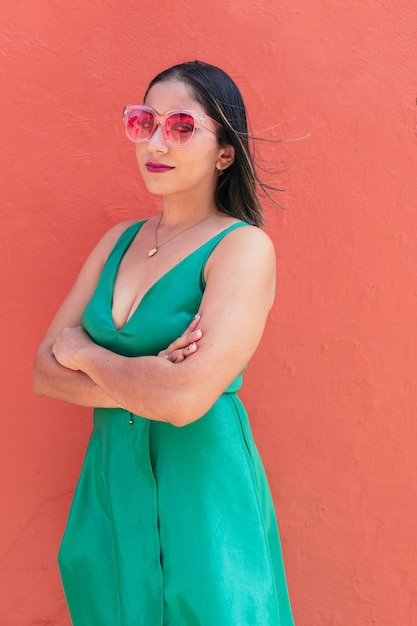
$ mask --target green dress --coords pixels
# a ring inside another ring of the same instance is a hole
[[[94,425],[58,557],[65,594],[74,626],[293,626],[274,508],[262,464],[253,440],[246,412],[236,393],[241,386],[240,374],[202,418],[182,428],[132,415],[123,409],[94,409]],[[199,309],[204,287],[204,266],[211,252],[227,233],[244,224],[239,222],[221,232],[179,262],[148,290],[134,314],[122,328],[117,331],[112,320],[112,296],[115,279],[121,259],[144,222],[131,226],[122,234],[106,262],[94,294],[83,315],[84,328],[96,343],[125,356],[155,355],[181,334]]]

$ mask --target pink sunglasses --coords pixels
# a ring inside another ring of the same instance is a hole
[[[185,145],[190,142],[194,135],[196,130],[203,127],[210,132],[215,133],[215,132],[203,124],[207,118],[219,126],[217,122],[205,114],[199,114],[194,111],[186,109],[176,109],[169,111],[164,115],[159,115],[153,108],[143,105],[126,105],[122,115],[125,127],[125,131],[128,139],[135,143],[142,143],[148,141],[156,131],[157,127],[161,125],[164,137],[166,142],[174,146]]]

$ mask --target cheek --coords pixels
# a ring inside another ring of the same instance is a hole
[[[205,173],[205,176],[216,172],[216,168],[215,168],[218,157],[218,151],[216,147],[211,147],[207,148],[205,145],[204,150],[198,149],[200,147],[196,146],[196,150],[191,154],[189,156],[188,160],[190,171]]]
[[[141,170],[144,164],[144,145],[142,144],[136,144],[135,149],[135,154],[137,162]]]
[[[147,187],[148,187],[148,178],[152,181],[152,177],[150,177],[148,172],[144,164],[149,160],[149,154],[147,153],[146,146],[142,144],[137,144],[135,154],[141,177],[143,178]]]

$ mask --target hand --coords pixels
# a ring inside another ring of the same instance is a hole
[[[202,338],[202,331],[196,328],[200,321],[200,315],[197,314],[183,334],[183,335],[170,344],[166,349],[158,353],[159,356],[171,361],[173,363],[181,363],[183,360],[197,351],[197,342]]]
[[[54,343],[52,346],[52,352],[56,360],[63,366],[69,369],[76,370],[80,369],[76,365],[75,358],[76,354],[80,349],[93,343],[90,338],[81,326],[64,328],[56,338]]]

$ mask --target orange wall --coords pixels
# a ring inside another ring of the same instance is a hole
[[[89,249],[110,225],[126,217],[147,217],[157,204],[142,190],[132,148],[124,138],[120,117],[123,103],[140,100],[147,81],[165,66],[195,57],[220,65],[238,81],[247,102],[255,132],[275,124],[274,137],[310,136],[303,141],[259,148],[259,156],[293,164],[283,175],[285,213],[268,205],[268,231],[276,242],[279,276],[277,302],[261,347],[246,374],[244,395],[270,480],[280,522],[289,583],[297,626],[409,626],[417,624],[417,457],[416,453],[417,359],[416,327],[417,309],[417,148],[417,11],[415,0],[377,1],[240,0],[193,2],[155,0],[147,5],[132,0],[4,1],[0,10],[0,121],[2,352],[0,571],[0,626],[70,625],[54,561],[91,424],[90,411],[32,396],[30,385],[33,351]]]

